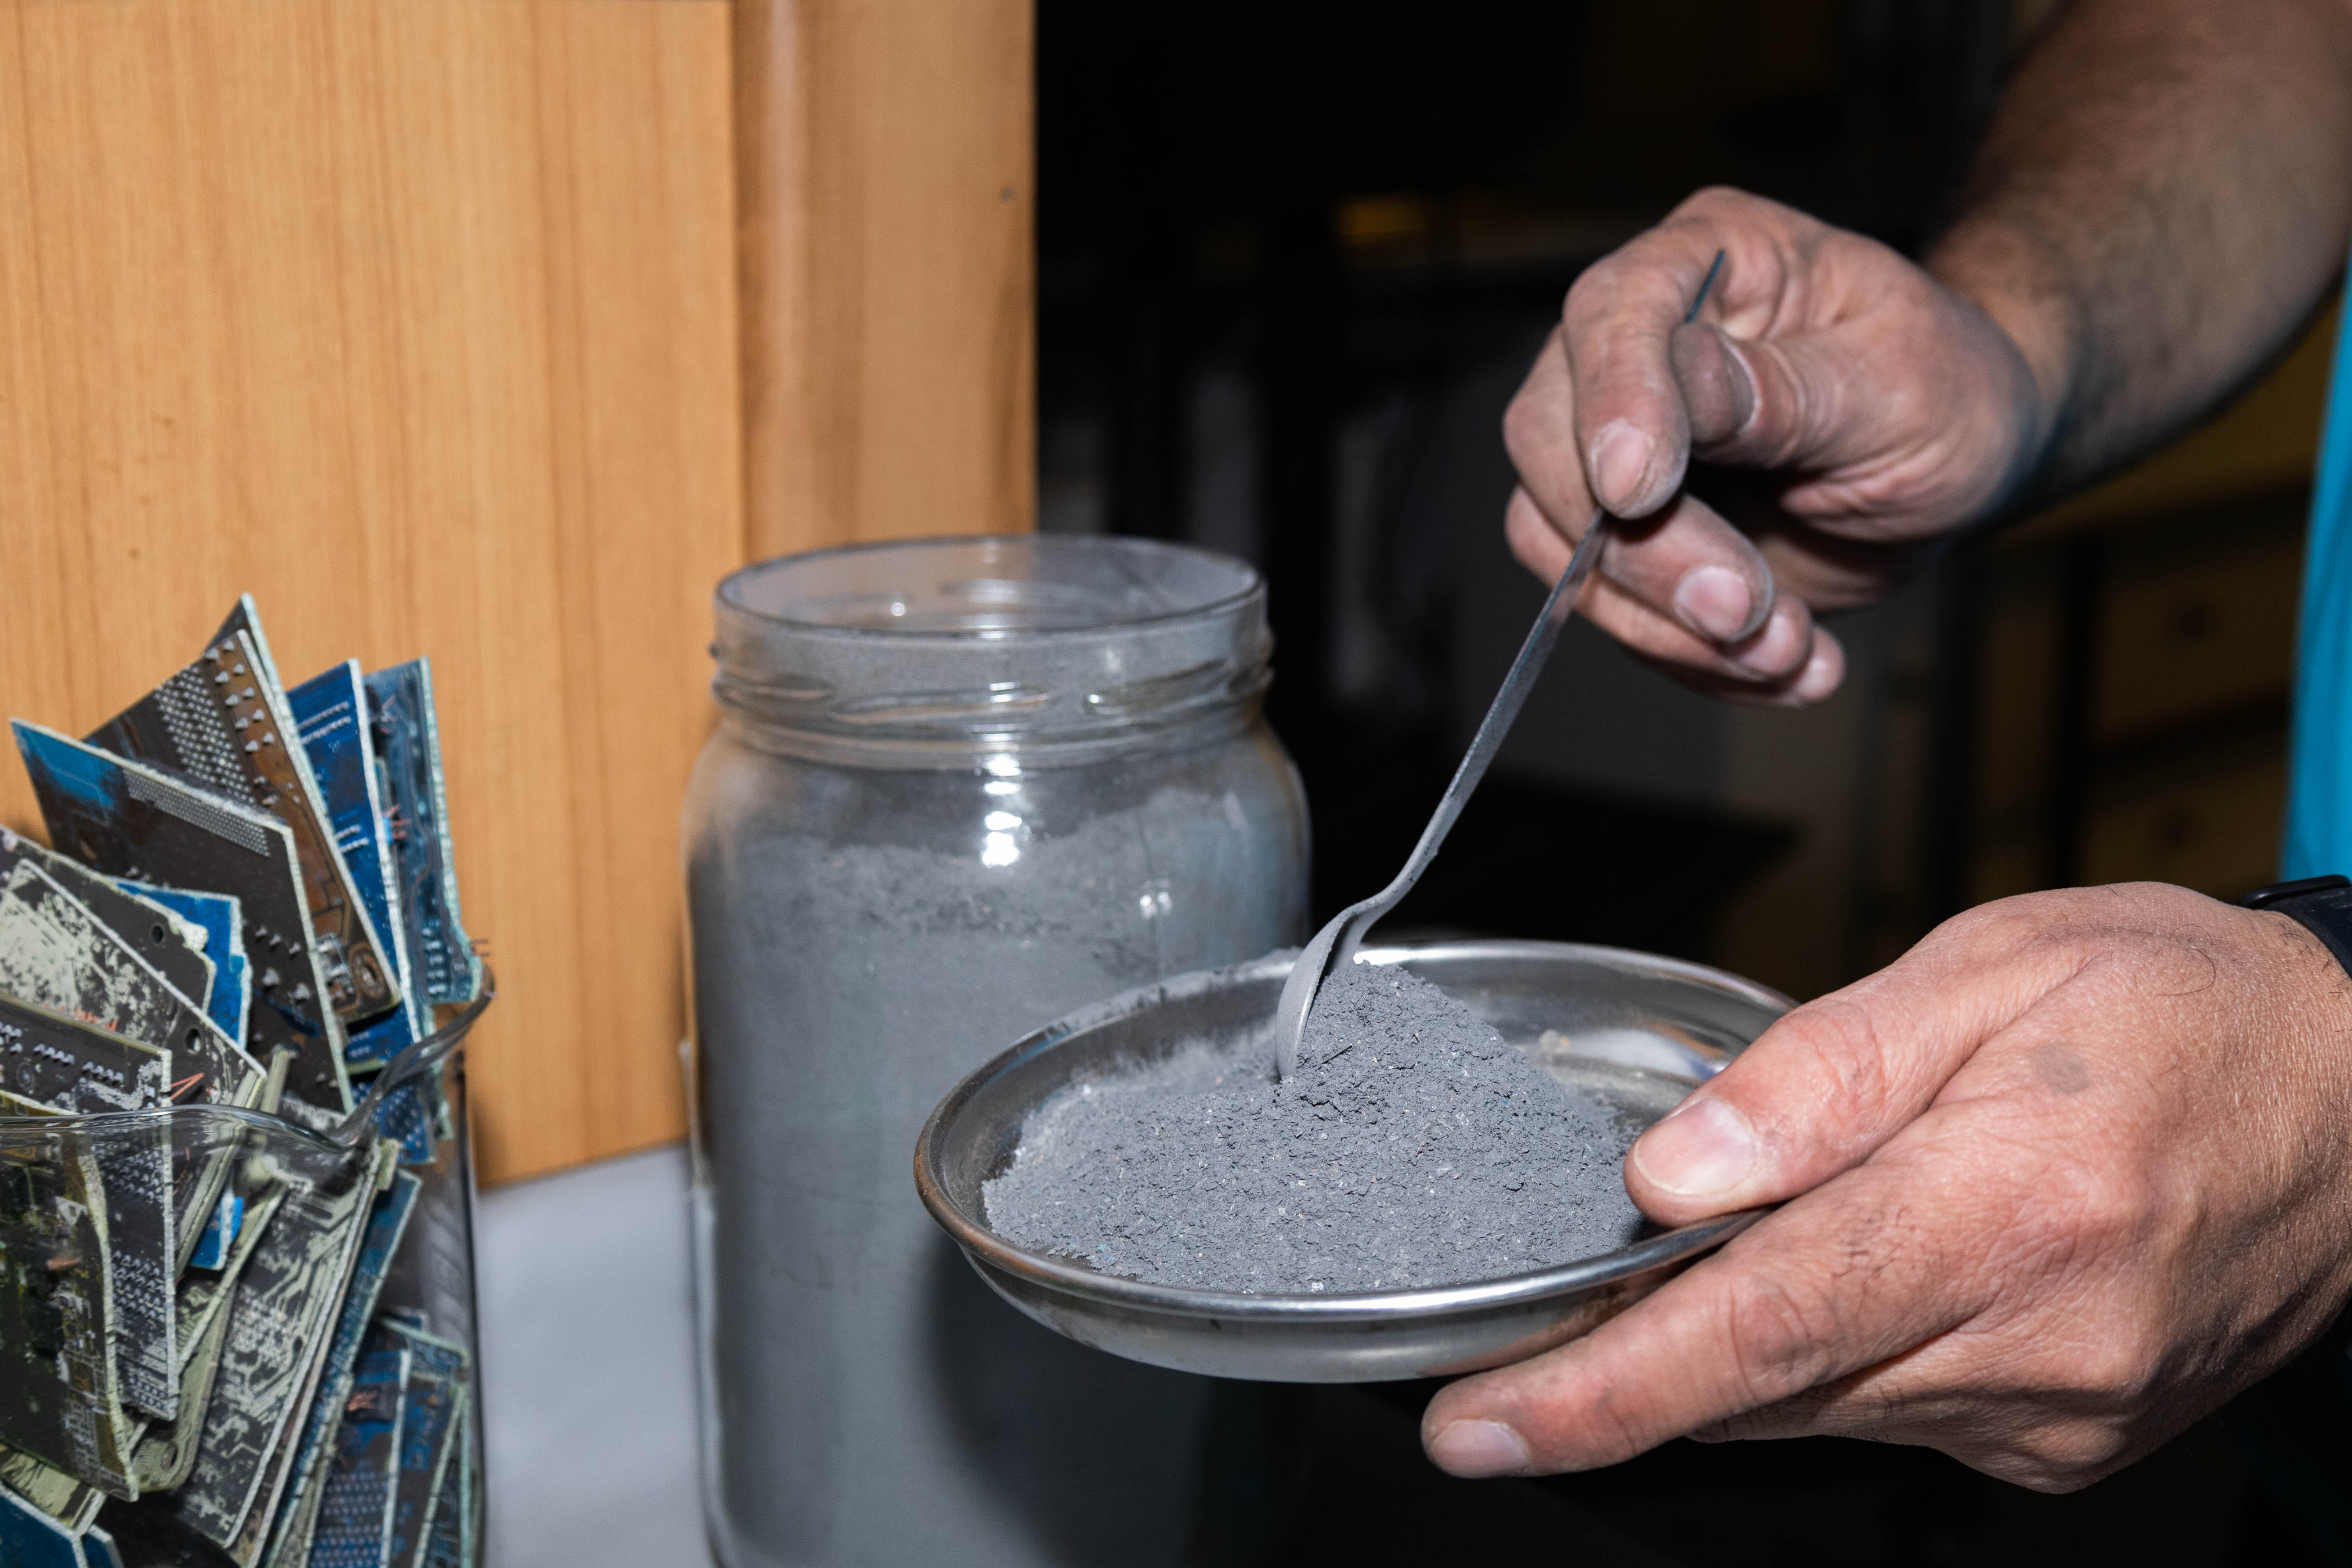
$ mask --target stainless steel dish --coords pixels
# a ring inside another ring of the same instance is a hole
[[[1089,1006],[1025,1038],[965,1079],[933,1110],[918,1141],[913,1171],[922,1201],[992,1289],[1030,1317],[1078,1342],[1150,1364],[1231,1378],[1310,1383],[1370,1382],[1466,1373],[1522,1359],[1589,1331],[1754,1221],[1754,1210],[1659,1233],[1613,1253],[1528,1274],[1441,1289],[1335,1294],[1256,1295],[1155,1285],[1095,1271],[1081,1261],[1029,1251],[987,1227],[982,1184],[1010,1163],[1029,1111],[1065,1086],[1108,1075],[1203,1038],[1236,1042],[1266,1030],[1292,960],[1277,954],[1222,970],[1184,975]],[[1599,1092],[1633,1126],[1648,1126],[1744,1048],[1791,1004],[1779,994],[1708,967],[1618,949],[1531,942],[1469,942],[1363,950],[1362,962],[1402,965],[1463,1001],[1561,1080]]]

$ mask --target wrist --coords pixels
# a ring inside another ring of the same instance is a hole
[[[2326,949],[2337,966],[2352,976],[2352,878],[2333,874],[2272,884],[2252,892],[2239,901],[2243,908],[2285,915],[2302,926]]]
[[[2017,448],[1999,510],[2015,510],[2021,500],[2049,493],[2067,408],[2078,380],[2083,334],[2061,289],[2049,282],[2026,237],[1984,225],[1965,225],[1945,235],[1924,260],[1926,270],[1965,308],[1979,317],[2007,352],[2015,383]]]

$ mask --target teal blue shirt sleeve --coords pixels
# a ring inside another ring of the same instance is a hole
[[[2352,871],[2352,310],[2347,310],[2338,338],[2313,499],[2299,619],[2287,811],[2282,874],[2289,879]]]

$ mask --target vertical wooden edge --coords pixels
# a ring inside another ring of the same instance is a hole
[[[1037,396],[1036,289],[1037,148],[1036,143],[1036,16],[1034,0],[1019,0],[1019,76],[1017,135],[1021,149],[1017,203],[1020,228],[1014,263],[1008,270],[1004,320],[1016,324],[1011,389],[1013,406],[1006,428],[1004,458],[1009,478],[1005,521],[1008,530],[1024,531],[1034,528],[1036,512]]]
[[[793,395],[793,348],[803,336],[793,308],[806,293],[799,222],[807,177],[796,29],[803,19],[799,0],[732,0],[731,55],[743,531],[741,559],[747,562],[790,548],[779,541],[780,520],[793,510],[787,481],[795,458],[789,435],[803,423],[800,400]]]
[[[734,0],[733,70],[746,560],[860,540],[944,531],[1022,531],[1033,526],[1034,509],[1034,15],[1033,0]]]

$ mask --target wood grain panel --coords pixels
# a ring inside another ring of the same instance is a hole
[[[1034,511],[1033,20],[1031,0],[738,0],[736,27],[748,547],[754,559],[847,540],[1028,529]]]
[[[0,1],[0,709],[79,731],[100,721],[192,654],[238,590],[257,595],[282,668],[295,679],[349,654],[376,664],[423,652],[435,658],[468,924],[488,940],[504,990],[473,1055],[484,1177],[509,1178],[674,1137],[679,1130],[676,827],[682,780],[707,728],[708,591],[743,553],[728,16],[721,0],[361,0],[299,6],[243,0]],[[37,819],[17,768],[0,765],[0,818]]]

